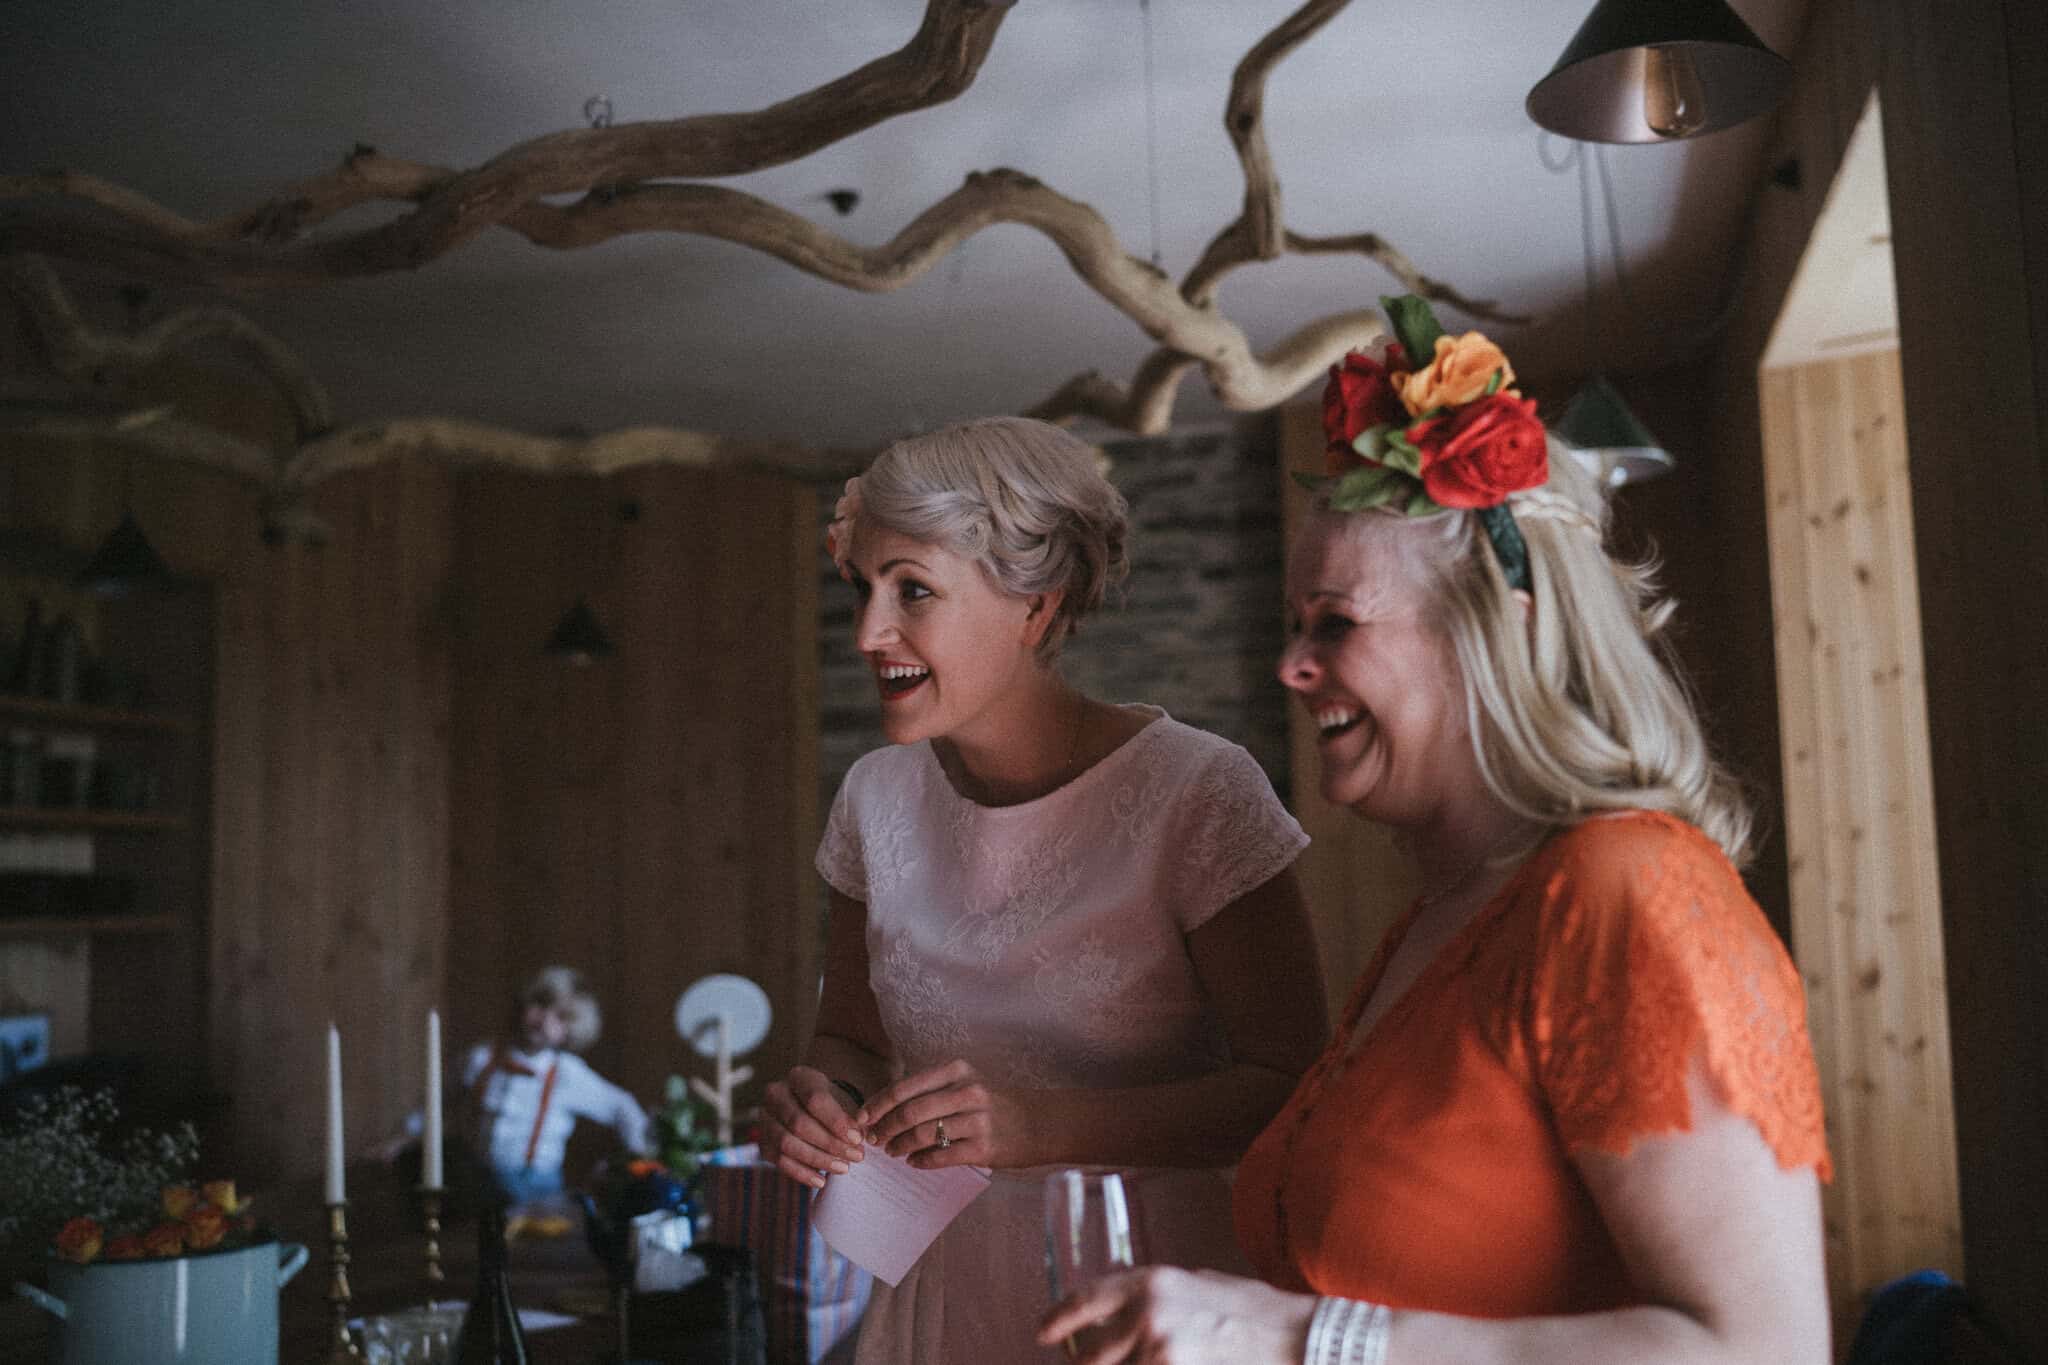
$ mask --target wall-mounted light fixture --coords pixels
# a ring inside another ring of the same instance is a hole
[[[585,599],[579,596],[553,629],[544,647],[544,653],[576,666],[587,666],[598,659],[610,657],[615,651],[615,647]]]
[[[1600,0],[1549,73],[1530,90],[1524,107],[1541,127],[1575,140],[1620,143],[1671,141],[1718,131],[1768,111],[1781,97],[1789,81],[1791,64],[1764,44],[1725,0]]]

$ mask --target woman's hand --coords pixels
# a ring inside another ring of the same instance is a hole
[[[842,1094],[822,1071],[799,1064],[783,1080],[772,1083],[766,1090],[761,1141],[761,1156],[778,1167],[788,1178],[820,1189],[825,1185],[825,1173],[846,1174],[850,1162],[862,1160],[863,1149],[859,1129],[840,1101]]]
[[[1143,1362],[1147,1365],[1289,1365],[1302,1360],[1316,1300],[1311,1296],[1287,1293],[1257,1281],[1206,1270],[1150,1267],[1104,1277],[1061,1302],[1042,1319],[1036,1341],[1049,1347],[1075,1336],[1076,1359],[1084,1365],[1114,1365],[1118,1362]]]
[[[962,1165],[1001,1167],[1031,1164],[1019,1157],[1026,1149],[1024,1107],[1013,1092],[992,1091],[970,1063],[958,1059],[901,1079],[867,1101],[857,1118],[870,1141],[921,1170]],[[946,1143],[939,1143],[942,1122]]]

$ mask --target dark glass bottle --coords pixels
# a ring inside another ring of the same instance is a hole
[[[454,1365],[528,1365],[529,1357],[508,1283],[504,1207],[494,1200],[487,1202],[479,1217],[477,1288],[465,1316],[453,1354]]]

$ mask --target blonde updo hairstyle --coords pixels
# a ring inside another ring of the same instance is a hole
[[[1050,663],[1083,618],[1127,572],[1128,504],[1102,473],[1098,451],[1061,428],[1028,418],[996,417],[965,422],[900,441],[879,455],[859,479],[860,519],[917,540],[938,545],[976,563],[997,589],[1016,598],[1060,592],[1056,615],[1036,647],[1039,660]]]
[[[1494,796],[1523,817],[1555,829],[1604,811],[1645,808],[1670,814],[1698,826],[1739,867],[1747,862],[1753,817],[1739,785],[1709,754],[1693,702],[1662,633],[1676,604],[1656,593],[1654,561],[1622,562],[1607,552],[1608,508],[1601,488],[1564,445],[1550,437],[1547,484],[1509,496],[1508,504],[1528,548],[1533,612],[1524,615],[1476,512],[1451,512],[1408,521],[1401,542],[1439,614],[1437,622],[1458,658],[1468,720],[1481,773]],[[1323,504],[1317,516],[1347,524],[1335,533],[1367,534],[1407,520],[1385,512],[1339,513]]]

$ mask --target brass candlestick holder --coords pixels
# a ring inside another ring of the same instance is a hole
[[[419,1191],[423,1210],[423,1230],[425,1242],[426,1276],[428,1287],[427,1299],[430,1306],[435,1300],[437,1291],[445,1279],[441,1258],[440,1236],[441,1232],[441,1212],[443,1193],[440,1187],[421,1187]]]
[[[347,1275],[349,1260],[345,1201],[328,1204],[330,1252],[330,1282],[328,1294],[332,1313],[333,1339],[323,1360],[323,1365],[356,1365],[363,1357],[348,1326],[352,1298]]]

